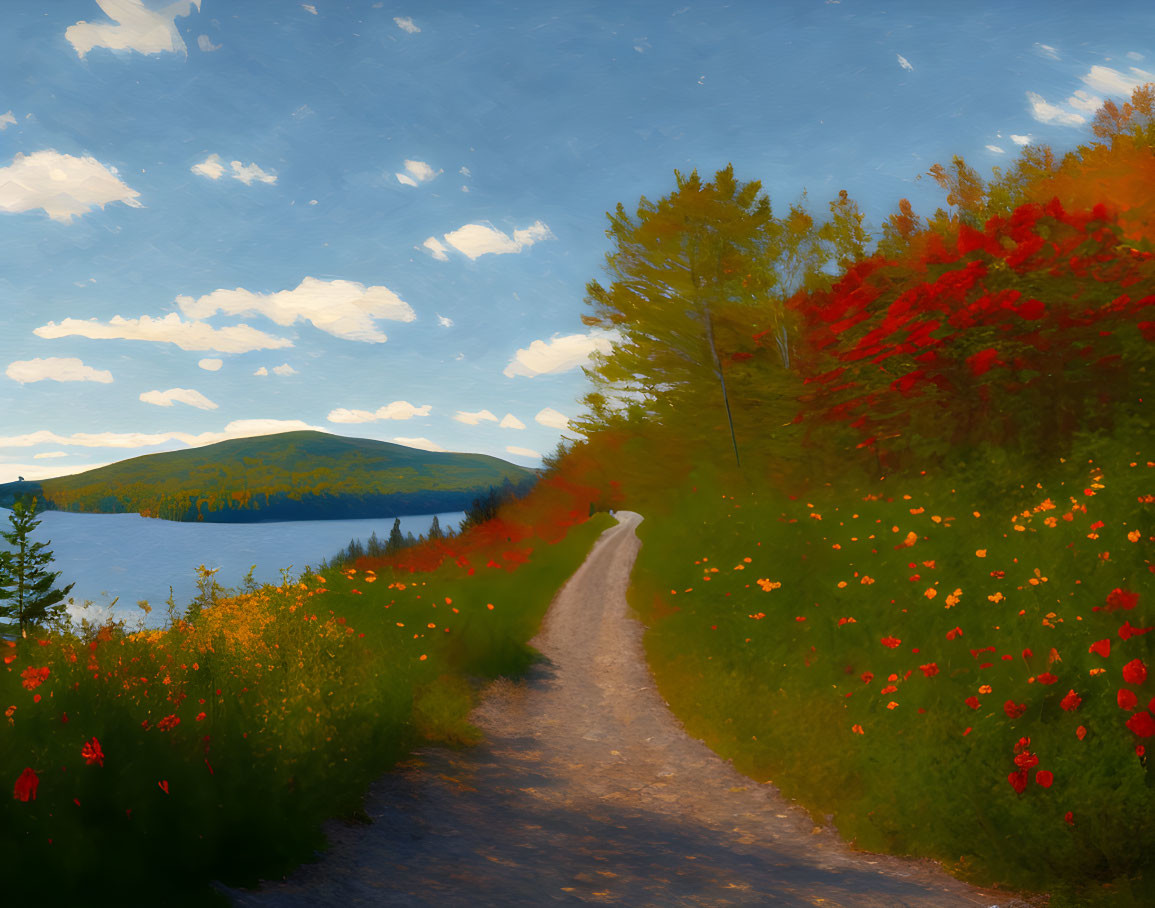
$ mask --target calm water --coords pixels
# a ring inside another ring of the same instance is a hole
[[[87,600],[95,605],[87,612],[94,620],[108,614],[108,606],[119,597],[111,612],[133,624],[144,615],[136,603],[145,599],[154,607],[145,624],[158,625],[164,622],[170,585],[179,609],[195,596],[195,570],[200,564],[220,569],[215,579],[225,587],[238,586],[252,564],[257,582],[280,581],[282,568],[291,568],[294,578],[307,565],[314,566],[334,555],[356,537],[366,542],[373,531],[384,542],[392,528],[393,518],[241,524],[184,523],[144,518],[134,514],[78,514],[50,511],[37,516],[41,523],[31,536],[31,541],[50,541],[60,586],[74,581],[72,614],[82,614],[81,605]],[[426,534],[434,515],[400,517],[402,533]],[[436,514],[442,527],[456,529],[464,512]],[[0,508],[0,528],[9,531],[8,510]]]

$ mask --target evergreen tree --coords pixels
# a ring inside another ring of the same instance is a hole
[[[13,510],[8,519],[14,529],[0,532],[12,550],[0,554],[0,617],[16,621],[20,628],[22,636],[27,637],[28,626],[62,619],[65,613],[64,599],[73,587],[72,583],[62,589],[53,589],[60,573],[47,570],[54,556],[47,547],[51,541],[31,543],[28,536],[41,522],[35,519],[37,498],[18,497],[13,503]]]
[[[428,538],[430,541],[444,539],[444,534],[439,523],[438,517],[434,514],[428,534]]]
[[[384,553],[384,547],[374,530],[369,539],[367,547],[367,554],[371,557],[378,557]]]
[[[393,554],[398,552],[405,547],[405,539],[400,527],[400,519],[396,517],[386,544],[385,550],[387,554]]]

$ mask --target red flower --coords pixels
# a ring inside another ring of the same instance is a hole
[[[1147,678],[1147,668],[1141,659],[1136,658],[1126,664],[1123,668],[1122,672],[1124,680],[1129,684],[1138,685],[1142,684]]]
[[[36,773],[30,768],[25,768],[16,782],[14,788],[14,798],[23,802],[36,799],[38,784],[39,786],[39,779]]]
[[[1068,694],[1061,700],[1060,705],[1063,710],[1068,711],[1073,711],[1077,710],[1081,703],[1081,699],[1074,690],[1070,690]]]
[[[1044,788],[1049,788],[1052,786],[1054,777],[1052,772],[1047,770],[1040,770],[1036,772],[1035,780],[1038,785]]]
[[[84,744],[81,751],[81,755],[85,760],[87,765],[91,765],[96,764],[102,767],[104,756],[100,743],[95,736],[89,741]]]
[[[880,639],[881,644],[889,648],[896,648],[902,644],[901,639],[892,636],[888,636]]]
[[[1080,741],[1084,739],[1087,733],[1087,729],[1081,724],[1076,730],[1076,736]]]
[[[166,795],[169,794],[169,786],[167,780],[162,780],[158,782],[158,786],[163,790]]]
[[[866,671],[861,676],[863,683],[869,684],[873,680],[874,676],[872,672]]]
[[[1074,826],[1074,819],[1073,812],[1069,811],[1064,815],[1064,821],[1069,825]]]
[[[919,666],[919,667],[926,677],[932,677],[938,673],[939,669],[936,663],[929,663]]]
[[[1138,602],[1139,595],[1136,593],[1124,590],[1120,588],[1116,588],[1106,596],[1107,611],[1124,610],[1130,610],[1135,608]]]
[[[1138,702],[1138,698],[1136,694],[1128,688],[1120,688],[1117,694],[1117,701],[1119,708],[1126,710],[1133,710],[1136,706]]]
[[[1024,770],[1032,768],[1038,764],[1039,760],[1038,755],[1025,751],[1015,756],[1014,761],[1016,766]]]
[[[1150,712],[1144,711],[1134,713],[1127,721],[1126,725],[1132,732],[1141,737],[1150,737],[1155,736],[1155,719]]]
[[[1022,794],[1025,790],[1028,784],[1029,780],[1028,774],[1026,770],[1020,770],[1015,772],[1011,772],[1008,776],[1008,781],[1017,794]]]
[[[1108,658],[1110,654],[1111,644],[1110,638],[1106,638],[1095,642],[1091,644],[1088,651],[1099,655],[1104,658]]]
[[[980,708],[981,704],[977,696],[972,695],[965,700],[966,705],[972,709],[976,710]]]
[[[1014,752],[1018,754],[1023,752],[1029,750],[1031,738],[1024,736],[1019,739],[1019,740],[1014,746]]]
[[[966,363],[974,376],[981,376],[995,366],[1001,364],[998,351],[994,348],[987,348],[974,354],[966,359]]]
[[[1004,710],[1007,716],[1012,719],[1016,719],[1025,713],[1027,709],[1027,703],[1015,704],[1013,700],[1007,700],[1004,704]]]
[[[170,730],[180,723],[181,719],[174,714],[172,714],[161,719],[157,724],[157,728],[162,731],[166,731]]]
[[[963,632],[961,628],[956,626],[955,628],[947,632],[946,639],[951,640],[963,636]]]
[[[1128,619],[1119,629],[1118,632],[1120,638],[1125,641],[1135,636],[1139,636],[1147,633],[1155,629],[1155,627],[1137,628],[1133,627]]]
[[[1057,682],[1058,678],[1053,674],[1049,672],[1038,675],[1036,680],[1040,683],[1046,685],[1051,685]]]
[[[21,673],[23,687],[28,690],[33,690],[46,681],[50,673],[50,668],[46,666],[39,668],[35,668],[30,666]]]

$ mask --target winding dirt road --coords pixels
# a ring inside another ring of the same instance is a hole
[[[831,832],[814,829],[807,815],[768,785],[758,785],[685,733],[658,694],[644,661],[641,626],[629,616],[624,592],[639,547],[636,514],[619,512],[619,525],[608,530],[553,603],[534,645],[547,657],[524,683],[500,680],[490,686],[472,719],[485,731],[486,743],[468,751],[427,750],[376,783],[366,800],[372,826],[330,825],[331,852],[284,882],[268,883],[258,892],[229,891],[238,906],[533,906],[584,902],[636,906],[812,905],[959,908],[1024,905],[1004,894],[981,891],[953,879],[932,864],[852,852]]]

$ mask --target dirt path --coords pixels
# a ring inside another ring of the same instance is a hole
[[[266,885],[260,892],[230,892],[240,906],[531,906],[585,902],[638,906],[810,905],[835,906],[998,906],[1008,908],[1022,902],[961,884],[931,864],[850,852],[831,832],[815,830],[804,811],[791,805],[770,785],[758,785],[685,734],[656,691],[643,657],[640,625],[627,614],[625,591],[639,544],[634,529],[642,518],[624,511],[555,600],[534,645],[548,658],[525,682],[492,684],[473,718],[486,734],[486,744],[467,751],[428,750],[375,784],[366,802],[373,826],[327,828],[333,847],[320,863],[307,866],[286,882]]]

